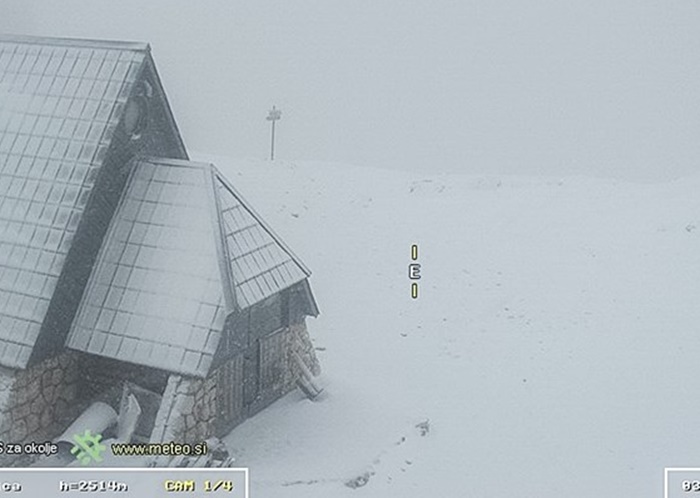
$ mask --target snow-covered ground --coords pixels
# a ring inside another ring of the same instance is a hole
[[[295,392],[237,428],[226,438],[240,465],[251,468],[253,498],[390,497],[661,497],[664,466],[700,466],[700,176],[657,185],[579,178],[432,176],[338,164],[239,161],[211,158],[314,272],[311,282],[323,314],[308,321],[324,370],[325,396],[314,403]],[[419,244],[422,276],[419,300],[411,300],[407,273],[411,243]],[[345,483],[364,478],[369,482],[355,489]]]

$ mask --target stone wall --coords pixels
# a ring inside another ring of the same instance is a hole
[[[304,321],[285,328],[280,332],[261,338],[261,380],[261,388],[256,406],[252,410],[257,411],[267,406],[276,400],[294,390],[297,386],[296,384],[301,375],[301,370],[294,358],[295,354],[299,356],[311,372],[315,375],[320,374],[320,365]]]
[[[42,442],[58,436],[94,398],[94,391],[107,388],[105,379],[110,379],[120,393],[122,382],[138,375],[142,383],[147,378],[154,388],[163,381],[155,375],[144,376],[145,372],[136,368],[118,368],[114,365],[73,351],[65,351],[59,355],[45,360],[24,370],[13,370],[0,367],[0,441],[8,443]],[[167,379],[150,442],[166,442],[173,441],[197,444],[216,434],[217,401],[217,389],[232,389],[231,386],[217,386],[217,370],[213,370],[205,380],[172,374]],[[284,351],[280,361],[281,375],[269,388],[270,392],[260,392],[260,409],[295,388],[300,372],[292,357],[296,352],[316,376],[321,370],[305,323],[294,324],[281,332],[280,339]],[[0,455],[0,466],[12,463],[7,458]]]
[[[217,400],[217,390],[222,389],[232,390],[232,386],[218,386],[217,381],[220,377],[217,369],[212,371],[206,379],[198,379],[174,374],[169,377],[150,442],[167,442],[174,441],[195,444],[203,441],[216,434]],[[298,354],[310,370],[317,376],[320,372],[320,366],[312,343],[304,322],[292,325],[280,332],[279,339],[284,349],[279,361],[283,369],[279,378],[268,387],[269,392],[261,392],[259,396],[259,410],[295,388],[300,372],[292,357],[294,351]],[[233,358],[218,367],[223,369],[227,363],[235,362]],[[253,412],[257,411],[256,407],[252,407]]]
[[[315,376],[320,375],[321,371],[321,367],[316,354],[314,346],[307,328],[305,322],[290,325],[291,338],[290,351],[296,351],[307,366]],[[295,383],[299,374],[296,371]]]
[[[45,360],[24,370],[0,369],[0,440],[6,443],[43,442],[59,435],[79,413],[80,408],[76,402],[78,398],[78,359],[79,353],[67,351],[57,356]],[[9,461],[7,457],[0,457],[0,464],[5,464]]]
[[[211,376],[205,379],[199,379],[173,374],[169,379],[163,397],[151,438],[151,442],[168,442],[173,441],[194,444],[199,443],[211,437],[214,432],[214,421],[216,413],[216,376]]]

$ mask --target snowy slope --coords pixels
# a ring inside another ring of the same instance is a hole
[[[227,439],[240,465],[251,467],[253,497],[277,498],[354,497],[629,497],[660,496],[664,466],[700,466],[700,222],[700,176],[665,184],[636,184],[594,179],[479,178],[459,175],[430,177],[340,164],[239,161],[212,158],[313,271],[312,282],[323,315],[309,323],[324,370],[327,395],[314,404],[295,392],[234,430]],[[407,275],[410,243],[419,243],[423,275],[420,300],[411,300]],[[370,480],[354,490],[345,483],[364,476]]]

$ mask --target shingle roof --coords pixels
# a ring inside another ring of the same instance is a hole
[[[142,159],[134,166],[123,197],[112,221],[66,344],[73,349],[190,375],[205,376],[209,369],[221,335],[226,314],[237,308],[243,309],[308,277],[308,272],[235,191],[212,165],[172,159]]]
[[[207,371],[217,346],[225,317],[223,288],[215,242],[215,220],[211,216],[210,202],[211,174],[198,164],[184,162],[166,166],[152,161],[140,161],[134,169],[121,202],[113,219],[79,311],[66,343],[68,347],[91,353],[187,374],[200,374]]]
[[[222,175],[216,174],[216,181],[222,224],[222,228],[225,239],[228,258],[235,290],[235,298],[239,308],[244,309],[264,299],[309,277],[311,273],[262,220],[242,197]]]
[[[121,115],[132,85],[147,54],[148,45],[19,37],[0,37],[0,365],[25,368],[37,337],[96,176]]]

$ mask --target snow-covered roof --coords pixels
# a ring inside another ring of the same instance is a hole
[[[2,36],[0,40],[0,364],[9,367],[25,368],[36,341],[94,182],[121,116],[132,86],[149,51],[145,44]]]
[[[237,309],[244,309],[307,278],[310,272],[292,254],[212,165],[172,159],[140,159],[134,166],[123,196],[112,221],[66,344],[73,349],[184,374],[203,376],[209,371],[222,331],[226,315]]]
[[[235,289],[234,296],[239,309],[244,309],[264,299],[309,277],[310,272],[273,231],[266,225],[262,219],[223,176],[215,171],[218,200],[227,259]]]

